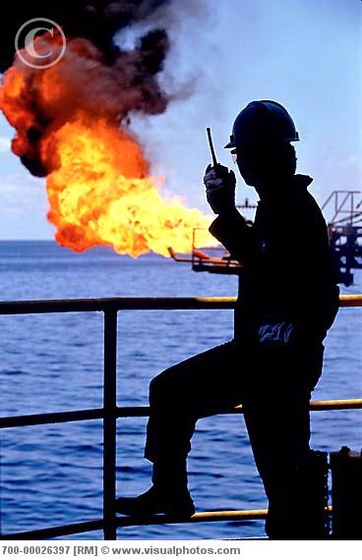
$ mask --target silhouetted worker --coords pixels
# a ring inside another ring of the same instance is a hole
[[[247,222],[235,208],[235,191],[236,181],[234,173],[222,165],[208,166],[204,178],[207,200],[217,216],[210,228],[211,232],[242,265],[235,319],[235,335],[233,340],[189,359],[168,369],[150,382],[150,416],[147,428],[145,455],[153,464],[153,485],[147,492],[135,498],[117,498],[117,512],[140,517],[162,512],[180,518],[190,517],[196,509],[188,491],[186,461],[197,419],[221,412],[234,405],[243,404],[245,420],[258,470],[263,481],[269,504],[266,531],[270,538],[322,538],[324,533],[323,521],[314,514],[314,498],[308,479],[311,467],[309,400],[321,373],[324,347],[323,342],[340,306],[336,272],[330,251],[326,224],[318,205],[307,189],[312,181],[310,177],[295,174],[296,164],[295,150],[291,143],[299,140],[293,121],[284,107],[272,100],[252,101],[237,115],[229,143],[224,147],[230,150],[246,184],[255,188],[259,198],[254,224]]]

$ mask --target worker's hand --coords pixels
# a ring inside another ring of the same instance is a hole
[[[206,188],[206,196],[207,200],[215,214],[224,214],[234,209],[235,207],[235,196],[236,178],[234,172],[225,166],[218,164],[212,167],[210,163],[206,169],[203,181]]]

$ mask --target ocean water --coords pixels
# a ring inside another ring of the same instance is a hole
[[[101,517],[102,499],[102,430],[100,420],[51,425],[1,430],[1,529],[3,533],[38,529],[57,525],[87,521]],[[102,406],[103,322],[101,313],[66,313],[44,315],[0,316],[0,382],[1,416],[63,411]],[[150,254],[138,259],[117,255],[109,248],[100,248],[77,254],[49,242],[0,242],[0,297],[2,301],[133,296],[235,296],[237,289],[237,278],[230,276],[193,272],[190,265]],[[128,311],[119,313],[118,381],[118,405],[147,405],[148,382],[163,369],[194,354],[230,339],[232,335],[232,311],[224,310],[194,311]],[[188,463],[190,488],[198,511],[265,508],[267,504],[254,464],[242,415],[220,415],[199,421]],[[324,373],[313,395],[314,399],[362,398],[360,334],[362,330],[362,310],[358,308],[342,308],[327,338]],[[146,418],[118,420],[117,494],[136,495],[148,488],[151,471],[150,464],[143,458]],[[223,522],[123,528],[118,530],[118,539],[205,539],[238,538],[264,535],[264,521]],[[312,448],[324,451],[338,451],[343,444],[357,451],[361,448],[362,411],[316,412],[312,413]],[[362,273],[356,270],[354,286],[342,288],[342,293],[362,293]],[[102,539],[100,531],[70,537],[77,539]]]

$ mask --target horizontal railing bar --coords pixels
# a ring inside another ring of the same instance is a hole
[[[267,514],[267,509],[261,509],[259,510],[229,510],[196,513],[189,519],[178,519],[174,517],[165,515],[157,515],[145,518],[137,518],[125,516],[117,516],[115,520],[117,528],[143,525],[181,523],[191,523],[217,521],[243,521],[261,519],[265,519]],[[29,531],[1,535],[1,540],[31,540],[51,538],[91,531],[104,529],[104,519],[91,521]]]
[[[310,401],[310,410],[314,411],[323,410],[334,410],[357,409],[362,409],[362,399],[346,399],[344,400],[336,400],[314,401]],[[149,407],[145,406],[141,406],[137,407],[117,407],[117,415],[119,418],[124,417],[141,417],[149,415]],[[243,408],[241,404],[221,412],[218,414],[243,414]]]
[[[343,307],[355,307],[362,306],[362,294],[345,294],[339,296],[340,302],[340,306]]]
[[[261,519],[265,519],[267,515],[267,509],[261,509],[259,510],[239,510],[203,512],[195,513],[190,519],[177,519],[177,517],[162,514],[143,518],[137,518],[125,516],[117,516],[116,521],[118,527],[126,527],[142,525],[153,525],[164,524],[187,523],[208,522],[225,521],[245,521]]]
[[[49,300],[27,301],[0,302],[0,315],[42,313],[85,312],[115,310],[171,310],[221,308],[227,308],[232,309],[235,304],[235,298],[231,297],[219,298],[209,297],[134,297],[127,298],[72,299],[66,300]]]
[[[0,315],[29,314],[54,313],[75,312],[91,312],[111,310],[115,311],[122,310],[161,310],[234,309],[236,302],[236,297],[128,297],[122,298],[75,299],[53,300],[37,300],[0,302]],[[362,306],[362,294],[354,295],[340,295],[340,307]]]
[[[64,536],[68,535],[77,534],[104,529],[104,520],[100,519],[96,520],[71,524],[41,529],[29,531],[25,531],[8,534],[0,534],[1,540],[39,540]]]
[[[119,407],[113,412],[102,408],[85,410],[26,415],[0,418],[0,428],[8,428],[48,424],[99,419],[106,417],[116,417],[120,418],[139,417],[145,417],[149,416],[149,406],[125,406]],[[331,410],[362,409],[362,399],[346,399],[342,400],[323,400],[310,402],[310,410],[314,411]],[[221,414],[243,414],[243,409],[242,404],[219,413]]]
[[[346,399],[342,400],[330,400],[310,401],[310,410],[314,411],[321,410],[327,410],[362,409],[362,399]],[[141,417],[149,415],[149,406],[140,406],[138,407],[117,407],[117,417]],[[218,414],[228,414],[243,413],[243,408],[241,404],[221,412]]]
[[[311,411],[332,410],[361,409],[362,409],[362,399],[345,399],[341,400],[326,400],[310,401],[310,407],[309,407]],[[242,405],[239,405],[233,409],[227,412],[229,413],[238,412],[238,411],[242,412]]]
[[[311,401],[310,405],[310,409],[315,411],[322,410],[335,410],[358,409],[362,409],[362,399],[344,399],[342,400],[329,400]]]
[[[102,408],[94,409],[71,411],[58,412],[52,413],[34,414],[5,417],[0,418],[0,428],[7,428],[27,426],[47,424],[63,423],[67,422],[101,419],[109,415],[109,412]]]
[[[256,510],[232,510],[208,511],[196,513],[189,519],[179,519],[165,515],[158,515],[142,518],[137,517],[119,516],[115,517],[115,523],[118,528],[125,527],[145,525],[187,523],[229,521],[245,521],[263,519],[267,517],[268,509],[258,509]],[[104,519],[97,520],[37,530],[1,535],[2,540],[40,539],[56,537],[104,529]],[[333,507],[327,506],[326,512],[331,513]]]

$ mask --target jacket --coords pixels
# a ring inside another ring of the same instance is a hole
[[[337,285],[337,273],[330,249],[327,224],[317,203],[307,189],[313,179],[303,175],[295,175],[282,193],[276,189],[272,197],[259,201],[253,225],[248,224],[237,210],[231,214],[218,216],[210,226],[210,231],[242,266],[239,282],[239,290],[235,318],[235,337],[243,336],[267,322],[288,321],[300,325],[318,338],[322,339],[333,322],[339,306],[339,289]]]

